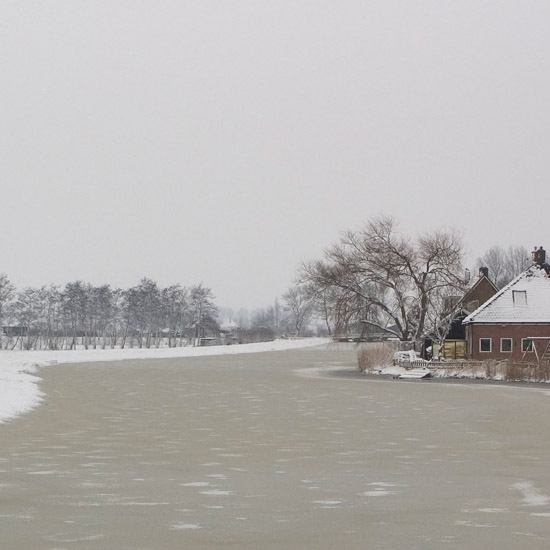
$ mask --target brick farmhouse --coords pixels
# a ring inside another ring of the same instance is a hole
[[[542,247],[533,251],[533,264],[497,293],[464,319],[463,323],[466,327],[467,353],[468,358],[476,360],[495,359],[506,359],[522,361],[536,361],[543,357],[550,358],[550,266],[546,262],[546,254]]]

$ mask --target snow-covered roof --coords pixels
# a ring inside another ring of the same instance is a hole
[[[239,326],[236,322],[231,319],[232,320],[224,321],[220,326],[221,330],[228,331],[236,330],[240,327]]]
[[[550,277],[548,273],[548,266],[544,265],[534,264],[512,281],[486,302],[464,319],[463,324],[476,323],[550,323]]]

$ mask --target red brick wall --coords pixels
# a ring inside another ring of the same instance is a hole
[[[544,340],[534,341],[539,357],[543,354],[546,347],[550,342],[550,325],[537,324],[529,325],[525,324],[517,325],[495,325],[476,324],[467,326],[466,336],[468,341],[468,357],[475,360],[494,359],[504,359],[523,360],[527,361],[536,360],[535,352],[528,352],[524,355],[522,348],[522,338],[535,337],[548,337],[548,340]],[[491,338],[491,352],[480,352],[480,338]],[[512,338],[512,352],[501,352],[501,338]]]

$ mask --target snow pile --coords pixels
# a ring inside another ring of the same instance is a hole
[[[39,378],[30,374],[29,370],[22,365],[15,362],[9,363],[2,361],[0,364],[0,423],[23,413],[37,405],[42,400],[42,393],[38,388],[37,384]]]
[[[494,371],[489,377],[485,365],[462,366],[458,364],[452,367],[443,366],[439,363],[433,363],[427,362],[423,368],[410,369],[400,366],[382,366],[374,371],[373,374],[391,376],[394,378],[420,378],[419,373],[422,371],[430,371],[430,378],[472,379],[505,380],[505,375],[500,371]],[[409,375],[414,372],[413,376]]]
[[[320,338],[306,338],[308,339],[281,340],[260,343],[224,346],[188,347],[153,349],[136,349],[53,351],[0,351],[0,423],[20,415],[36,407],[41,401],[43,396],[38,387],[39,378],[35,374],[39,368],[58,363],[81,363],[115,361],[133,359],[154,359],[254,353],[303,348],[327,344],[329,340]]]

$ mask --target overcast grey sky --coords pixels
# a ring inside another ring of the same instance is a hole
[[[492,244],[550,245],[548,215],[550,91],[550,2],[542,1],[243,0],[151,1],[5,1],[0,2],[1,198],[0,269],[19,287],[81,280],[129,288],[146,275],[162,285],[203,283],[212,288],[220,306],[264,307],[287,288],[301,259],[315,258],[347,228],[359,228],[366,218],[382,213],[393,215],[410,234],[445,226],[463,227],[472,262]]]

